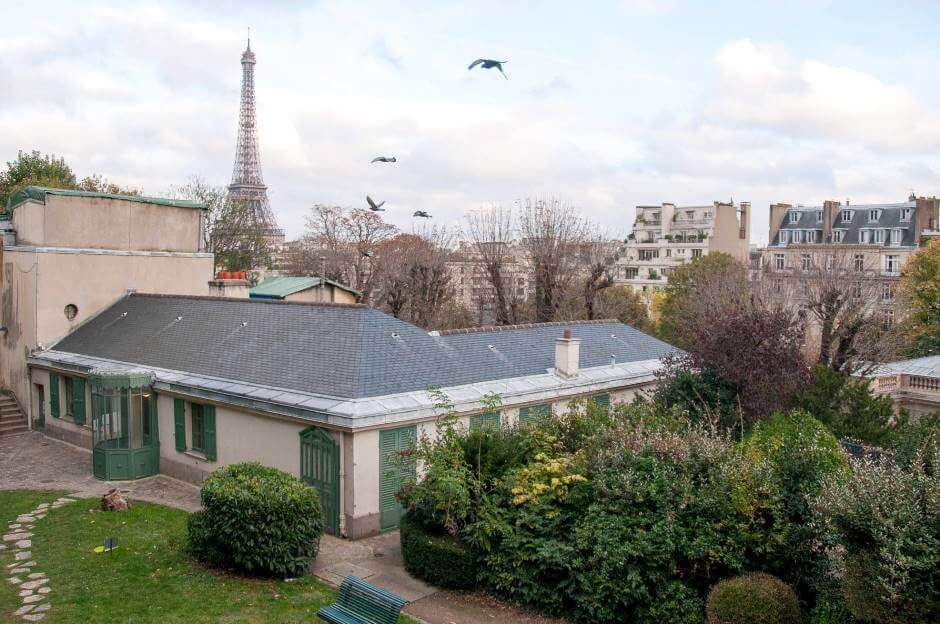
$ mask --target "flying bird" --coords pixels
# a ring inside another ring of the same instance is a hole
[[[381,207],[384,205],[385,201],[383,201],[377,204],[375,202],[371,197],[367,195],[366,200],[368,204],[370,210],[375,211],[384,211],[385,209]]]
[[[378,162],[387,163],[393,163],[397,162],[396,157],[378,156],[371,161],[373,164]]]
[[[469,65],[468,70],[471,70],[478,65],[485,69],[497,68],[504,77],[508,80],[508,78],[505,74],[502,67],[503,64],[508,63],[508,61],[498,61],[490,59],[478,59]]]
[[[431,218],[431,215],[424,211],[418,210],[413,213],[413,217],[430,218]]]
[[[369,258],[373,258],[375,254],[374,251],[370,250],[360,250],[360,254],[361,253],[363,257]]]

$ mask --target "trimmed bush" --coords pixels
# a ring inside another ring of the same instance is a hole
[[[455,537],[428,529],[413,514],[405,514],[400,523],[400,539],[403,563],[407,571],[416,577],[436,586],[453,589],[469,589],[475,585],[476,559],[467,546]]]
[[[722,581],[714,586],[709,594],[706,606],[706,611],[708,624],[800,624],[801,618],[798,600],[794,591],[787,584],[773,576],[761,573],[754,573],[748,575],[736,577]]]
[[[221,467],[212,473],[201,487],[201,498],[204,510],[191,515],[188,524],[190,550],[195,557],[209,565],[261,576],[286,577],[305,575],[311,561],[316,557],[323,528],[323,519],[317,491],[287,473],[255,463],[243,463]]]

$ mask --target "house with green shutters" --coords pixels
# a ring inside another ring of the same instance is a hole
[[[329,532],[354,539],[396,527],[402,511],[395,495],[406,475],[395,457],[399,451],[412,448],[419,436],[435,436],[436,412],[427,388],[438,387],[451,399],[466,427],[503,427],[564,410],[569,400],[588,398],[604,405],[629,400],[653,385],[663,357],[674,352],[671,346],[616,321],[553,323],[429,332],[364,305],[129,293],[76,327],[59,340],[32,353],[27,360],[32,388],[29,410],[32,427],[92,449],[92,474],[106,480],[134,479],[159,473],[199,484],[216,466],[254,460],[292,473],[320,491]],[[487,395],[500,395],[500,409],[487,412]]]

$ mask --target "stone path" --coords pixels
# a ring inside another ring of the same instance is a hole
[[[196,486],[162,475],[131,481],[109,482],[95,479],[92,474],[92,456],[90,451],[44,436],[34,430],[24,434],[0,438],[0,489],[55,489],[70,492],[77,498],[98,498],[110,489],[116,487],[129,498],[177,508],[191,512],[200,509],[199,490]]]
[[[12,546],[13,562],[6,565],[7,581],[19,589],[18,595],[23,604],[13,613],[25,621],[38,622],[45,618],[52,606],[50,596],[51,590],[50,581],[45,572],[40,571],[31,551],[34,525],[60,507],[75,502],[73,498],[61,497],[51,503],[40,503],[33,511],[19,515],[15,520],[9,524],[0,544],[0,550],[9,550]]]

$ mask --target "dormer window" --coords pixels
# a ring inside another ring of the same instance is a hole
[[[781,230],[779,233],[779,239],[778,241],[779,245],[786,245],[789,241],[789,231],[785,230]]]
[[[816,222],[820,224],[823,220],[823,211],[816,211]]]
[[[855,211],[849,210],[841,210],[841,219],[843,223],[849,223],[852,221],[853,213]]]
[[[913,208],[903,208],[901,211],[901,215],[900,220],[903,221],[910,221],[913,213]]]
[[[799,221],[800,216],[799,212],[794,211],[790,211],[792,212],[789,212],[789,222],[792,224],[798,223]]]
[[[842,229],[834,229],[832,232],[832,242],[836,243],[840,243],[844,241],[845,234],[846,230]]]
[[[869,211],[869,222],[875,222],[879,220],[882,212],[880,209],[873,209]]]
[[[814,230],[807,230],[806,233],[806,243],[815,243],[816,241],[816,231]]]

